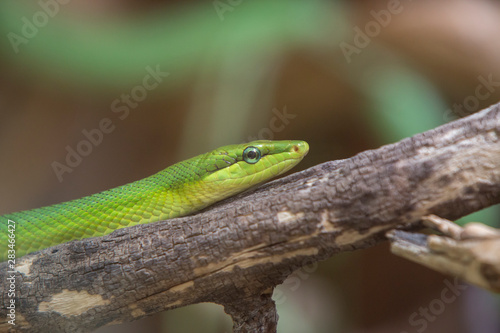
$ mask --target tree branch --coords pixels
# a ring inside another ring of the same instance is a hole
[[[444,236],[418,234],[397,230],[389,231],[388,236],[391,242],[391,251],[395,254],[446,274],[457,276],[475,285],[496,292],[500,292],[500,231],[479,223],[469,223],[463,228],[448,220],[432,215],[423,218],[426,226],[442,232]]]
[[[418,225],[424,215],[435,214],[452,220],[500,202],[500,106],[496,105],[476,114],[390,145],[361,153],[349,159],[328,162],[264,185],[255,190],[224,201],[196,215],[117,230],[110,235],[62,244],[18,259],[16,278],[16,328],[29,332],[88,331],[99,327],[138,319],[157,312],[200,302],[222,303],[235,320],[235,331],[274,332],[277,318],[270,294],[275,286],[302,265],[325,259],[338,252],[363,248],[383,240],[385,232],[391,229]],[[0,265],[0,280],[2,284],[2,306],[0,314],[0,330],[9,327],[6,307],[9,303],[6,262]]]

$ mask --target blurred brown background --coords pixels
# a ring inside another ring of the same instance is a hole
[[[7,0],[0,3],[0,105],[0,214],[66,201],[140,179],[179,161],[222,145],[258,139],[302,139],[308,141],[312,150],[296,171],[329,160],[347,158],[363,150],[375,148],[481,110],[500,100],[500,3],[486,0],[400,1],[229,1],[198,2],[113,0],[73,1],[42,0],[37,2]],[[428,332],[489,333],[500,332],[499,297],[395,257],[384,244],[367,250],[341,254],[326,261],[304,267],[288,279],[275,294],[280,320],[279,332]],[[135,332],[139,329],[156,332],[229,332],[232,324],[219,305],[203,304],[167,312],[130,324],[99,329],[99,332]],[[494,207],[470,218],[497,226],[498,215]]]

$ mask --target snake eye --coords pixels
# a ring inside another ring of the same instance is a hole
[[[258,162],[259,161],[261,157],[261,153],[259,149],[255,147],[252,146],[246,147],[243,152],[243,160],[248,163],[250,164],[254,164]]]

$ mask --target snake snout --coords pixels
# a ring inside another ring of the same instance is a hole
[[[300,155],[303,156],[307,155],[307,154],[309,150],[309,146],[307,142],[303,141],[294,141],[291,148],[291,151]]]

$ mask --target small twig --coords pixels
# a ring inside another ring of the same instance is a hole
[[[423,218],[427,226],[442,232],[444,236],[418,234],[401,231],[389,231],[388,236],[391,242],[391,251],[395,254],[446,274],[457,276],[473,284],[500,293],[500,231],[483,224],[475,223],[469,223],[463,228],[448,220],[432,215]]]

